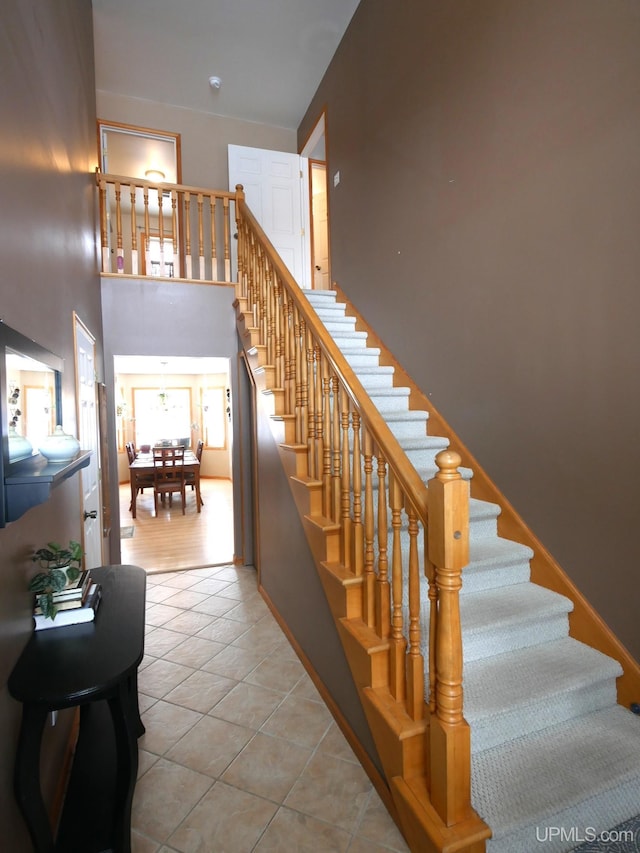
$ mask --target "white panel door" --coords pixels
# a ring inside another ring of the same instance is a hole
[[[89,569],[102,565],[102,539],[101,494],[99,476],[99,425],[96,390],[95,340],[77,316],[75,316],[76,395],[78,408],[78,436],[82,450],[92,450],[89,465],[80,470],[81,478],[83,522],[83,547],[85,555],[85,568]]]
[[[298,283],[303,287],[310,287],[310,260],[308,242],[308,161],[296,154],[232,145],[228,145],[229,188],[234,191],[237,184],[243,184],[247,204],[277,251]]]

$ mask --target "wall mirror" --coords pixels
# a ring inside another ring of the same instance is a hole
[[[0,455],[0,465],[1,483],[6,482],[6,478],[32,457],[38,457],[38,447],[44,438],[51,433],[56,425],[61,423],[61,374],[63,367],[63,360],[24,335],[0,321],[0,425],[2,441],[2,451]],[[0,513],[0,524],[5,521],[5,489],[3,489]]]

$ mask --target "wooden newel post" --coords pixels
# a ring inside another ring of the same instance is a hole
[[[435,460],[440,470],[428,485],[428,543],[429,559],[435,569],[437,599],[435,709],[430,722],[430,781],[432,803],[443,821],[450,826],[469,817],[471,813],[470,790],[470,730],[463,716],[463,700],[462,679],[463,663],[459,597],[462,569],[469,561],[469,487],[457,469],[461,462],[460,456],[452,451],[441,451]]]

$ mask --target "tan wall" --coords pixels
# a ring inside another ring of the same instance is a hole
[[[458,433],[560,563],[633,653],[640,656],[637,524],[640,398],[637,393],[640,249],[637,226],[640,221],[640,16],[633,0],[535,0],[430,0],[404,4],[363,0],[299,131],[300,145],[326,104],[333,276]],[[342,179],[336,188],[331,180],[338,169]]]
[[[74,309],[101,343],[100,290],[95,266],[94,235],[95,104],[91,5],[81,0],[56,0],[55,4],[35,0],[9,0],[3,4],[0,32],[0,113],[3,117],[0,138],[0,256],[3,262],[0,295],[3,321],[64,359],[63,388],[63,420],[66,431],[76,433],[73,333]],[[31,596],[25,587],[34,569],[30,559],[33,550],[51,540],[63,541],[82,536],[78,478],[72,477],[54,490],[50,499],[0,531],[0,806],[1,846],[13,853],[28,853],[32,848],[13,796],[13,767],[21,708],[9,695],[5,684],[15,662],[32,631]],[[42,780],[45,798],[49,803],[59,775],[61,753],[68,733],[69,713],[60,714],[55,728],[46,725]]]
[[[233,144],[291,152],[296,152],[296,135],[294,131],[169,106],[153,102],[123,97],[99,91],[97,95],[97,108],[99,118],[106,121],[143,126],[149,128],[181,134],[183,183],[213,189],[228,189],[227,149],[229,144]]]

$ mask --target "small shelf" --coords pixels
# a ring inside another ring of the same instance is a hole
[[[51,463],[40,454],[9,464],[5,470],[6,522],[16,521],[30,508],[46,501],[50,496],[51,490],[63,481],[89,465],[91,451],[81,451],[70,461],[62,463]]]

